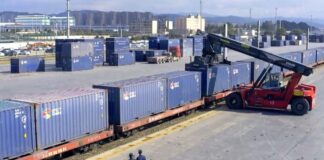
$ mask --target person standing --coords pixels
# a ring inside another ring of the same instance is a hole
[[[139,154],[136,160],[146,160],[146,158],[143,154],[142,156],[142,150],[139,150],[138,153]]]
[[[135,160],[133,153],[129,153],[129,160]]]

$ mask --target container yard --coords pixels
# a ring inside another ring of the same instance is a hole
[[[145,12],[136,12],[139,6],[130,1],[128,7],[122,2],[104,2],[102,6],[108,7],[102,11],[96,11],[97,5],[75,0],[66,0],[66,11],[58,13],[58,4],[52,2],[51,13],[38,9],[39,2],[34,3],[35,7],[29,6],[30,12],[19,12],[26,9],[26,2],[13,2],[8,6],[8,0],[4,0],[4,6],[10,10],[0,13],[0,160],[108,160],[135,159],[139,160],[154,159],[162,160],[229,159],[256,160],[261,159],[286,160],[323,159],[324,124],[323,107],[324,101],[321,97],[323,93],[324,37],[323,23],[318,15],[309,22],[302,18],[308,9],[287,8],[286,3],[275,9],[275,21],[267,19],[270,7],[262,8],[260,3],[253,4],[249,11],[249,18],[242,16],[223,16],[212,13],[211,2],[200,1],[198,15],[168,14],[169,5],[165,10],[165,14],[149,12],[158,12],[159,8],[145,4]],[[243,2],[237,1],[237,5],[230,4],[231,10],[224,10],[226,2],[219,4],[217,12],[225,14],[243,13]],[[181,4],[187,7],[172,12],[194,12],[192,6]],[[16,12],[10,11],[13,3],[17,7]],[[320,8],[312,7],[314,14]],[[277,15],[282,13],[285,6],[285,16]],[[113,8],[120,11],[109,11]],[[259,12],[261,8],[266,14]],[[262,19],[254,19],[255,15]]]

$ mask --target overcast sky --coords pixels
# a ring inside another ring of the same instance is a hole
[[[315,18],[324,18],[324,0],[203,0],[203,12],[215,15],[219,15],[223,16],[230,15],[249,17],[249,8],[253,8],[253,17],[274,17],[276,6],[278,9],[278,15],[282,17],[297,17],[310,18],[311,14]],[[114,11],[147,11],[157,13],[194,13],[199,11],[199,0],[71,0],[72,10],[91,10]],[[64,11],[65,7],[65,0],[1,0],[0,7],[0,11],[24,11],[42,13],[56,13]]]

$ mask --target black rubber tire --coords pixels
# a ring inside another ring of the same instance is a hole
[[[301,116],[307,114],[309,110],[310,106],[310,105],[307,99],[303,98],[297,98],[293,99],[293,100],[291,104],[291,110],[295,115],[299,115]]]
[[[229,109],[241,109],[243,108],[243,104],[242,97],[237,93],[233,93],[229,95],[225,98],[226,104],[227,105]]]

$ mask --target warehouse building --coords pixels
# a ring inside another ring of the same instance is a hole
[[[15,18],[15,23],[19,25],[26,26],[66,26],[67,24],[67,17],[52,17],[45,15],[20,15]],[[76,22],[74,17],[70,17],[70,24],[71,26],[75,26]]]

